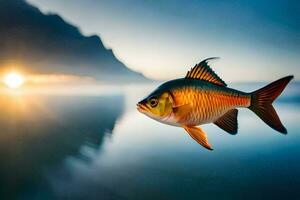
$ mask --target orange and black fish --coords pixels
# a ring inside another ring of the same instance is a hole
[[[160,86],[147,97],[137,104],[137,109],[142,113],[162,123],[174,126],[183,127],[193,139],[206,148],[212,150],[205,133],[197,126],[202,124],[213,123],[230,134],[236,134],[238,129],[237,116],[238,112],[237,108],[248,108],[256,114],[268,125],[272,128],[286,135],[287,131],[282,124],[272,104],[274,100],[278,97],[293,77],[289,76],[282,78],[256,91],[249,93],[244,92],[229,88],[225,82],[208,66],[208,61],[215,58],[209,58],[196,65],[186,74],[185,78],[177,79],[166,82]]]

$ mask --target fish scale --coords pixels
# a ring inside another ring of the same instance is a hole
[[[203,124],[215,121],[218,117],[224,114],[228,111],[236,107],[248,107],[250,104],[250,95],[229,89],[227,91],[224,89],[219,89],[219,86],[214,87],[213,85],[208,88],[203,87],[199,86],[191,86],[183,87],[172,90],[173,97],[177,105],[181,105],[190,104],[192,108],[191,112],[187,116],[182,119],[185,123],[196,124]]]

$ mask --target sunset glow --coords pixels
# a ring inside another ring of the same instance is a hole
[[[14,89],[18,88],[22,86],[24,82],[24,79],[21,74],[15,73],[16,72],[12,72],[7,74],[4,76],[3,82],[7,85],[7,87]]]

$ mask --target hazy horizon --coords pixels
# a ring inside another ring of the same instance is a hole
[[[52,199],[159,200],[189,200],[240,199],[244,200],[289,199],[299,197],[300,174],[300,70],[298,66],[300,47],[299,5],[298,1],[201,0],[38,0],[0,0],[0,200],[29,199],[48,200]],[[200,61],[210,57],[221,57],[208,63],[210,68],[203,63],[190,70]],[[173,79],[181,80],[162,84]],[[292,80],[288,75],[296,76]]]

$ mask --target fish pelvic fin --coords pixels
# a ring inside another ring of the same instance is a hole
[[[294,76],[287,76],[271,83],[268,85],[258,90],[251,93],[251,103],[249,107],[249,109],[253,111],[259,117],[268,125],[272,128],[280,132],[280,133],[287,134],[287,130],[286,129],[281,122],[273,106],[272,105],[273,102],[282,92],[293,77]]]
[[[191,137],[201,145],[207,149],[209,150],[213,150],[211,145],[209,143],[207,137],[205,133],[201,128],[193,126],[189,126],[183,125],[182,127],[184,128]]]
[[[213,123],[222,129],[230,134],[234,135],[237,134],[238,128],[238,120],[237,122],[238,111],[237,109],[234,109],[230,110]]]

